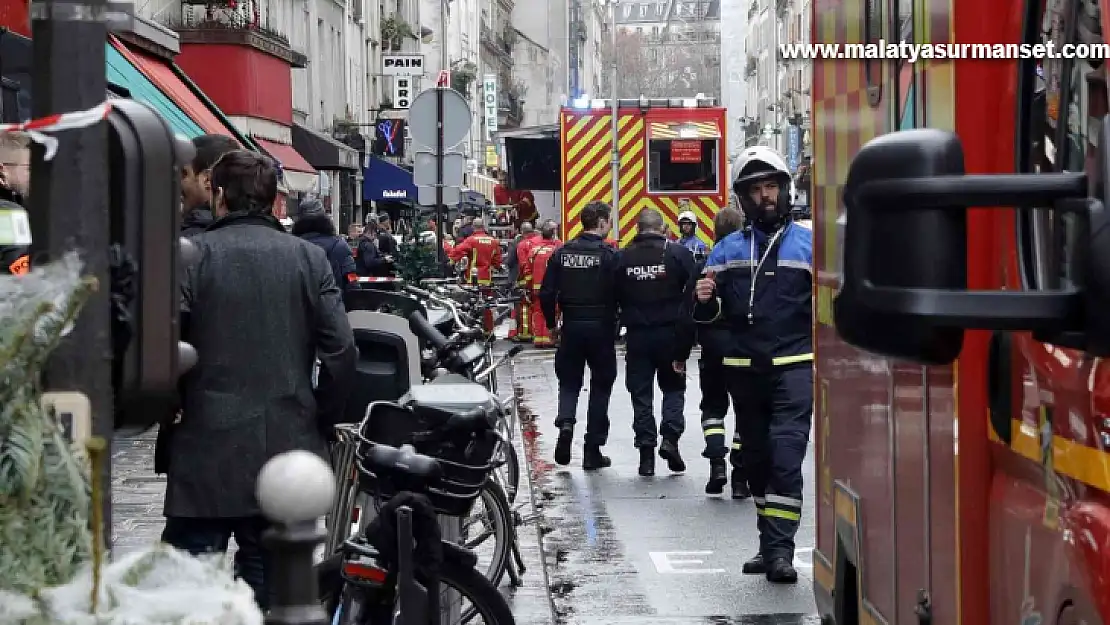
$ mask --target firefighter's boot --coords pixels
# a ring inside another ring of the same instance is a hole
[[[655,452],[654,447],[639,447],[640,461],[638,471],[639,475],[645,477],[650,477],[655,475]]]
[[[757,555],[745,562],[742,567],[742,573],[748,575],[762,575],[767,573],[767,567],[761,554],[757,554]]]
[[[667,461],[668,467],[672,472],[684,472],[686,469],[686,465],[681,456],[678,448],[677,441],[669,438],[664,438],[659,448],[659,456]]]
[[[602,454],[600,446],[596,445],[588,444],[584,447],[583,461],[582,465],[584,470],[595,470],[611,466],[611,459]]]
[[[712,458],[710,461],[710,476],[705,488],[706,494],[715,495],[722,494],[723,488],[727,481],[727,472],[724,458]]]
[[[573,425],[563,425],[560,429],[555,448],[554,457],[556,464],[564,466],[570,463],[574,431]]]
[[[732,499],[737,500],[741,500],[749,498],[751,494],[749,487],[742,471],[734,469],[731,474],[731,481]]]
[[[766,571],[766,579],[772,583],[781,584],[796,584],[798,576],[797,572],[788,559],[779,557],[772,560],[767,564]]]

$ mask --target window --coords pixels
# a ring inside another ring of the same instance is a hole
[[[1105,62],[1099,59],[1030,59],[1019,62],[1021,98],[1019,113],[1018,168],[1026,172],[1087,171],[1091,185],[1098,183],[1095,158],[1102,117],[1108,113]],[[1027,288],[1058,289],[1070,281],[1068,258],[1074,248],[1072,244],[1079,231],[1075,215],[1043,210],[1024,210],[1018,214],[1018,233],[1022,264],[1022,281]],[[1025,41],[1033,43],[1046,42],[1102,44],[1099,0],[1028,0],[1035,5],[1027,10]]]
[[[666,140],[650,139],[649,144],[649,192],[663,193],[705,191],[714,192],[718,190],[717,153],[719,139],[692,139]]]

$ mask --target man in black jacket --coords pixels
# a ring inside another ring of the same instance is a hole
[[[355,257],[356,269],[359,276],[372,277],[388,277],[392,272],[392,260],[384,255],[379,249],[378,245],[379,241],[376,222],[369,220],[357,240]]]
[[[350,247],[344,238],[337,236],[335,227],[331,217],[327,214],[321,201],[317,198],[312,197],[300,203],[300,213],[292,228],[292,234],[312,243],[324,250],[332,269],[335,280],[341,291],[345,291],[357,278],[355,261]]]
[[[211,134],[197,137],[192,140],[195,150],[195,155],[191,162],[183,165],[181,186],[182,192],[182,217],[181,230],[183,236],[191,237],[204,231],[213,221],[211,206],[213,192],[210,182],[211,170],[213,166],[225,153],[240,149],[235,140],[225,135]]]
[[[353,379],[357,353],[351,329],[326,255],[318,246],[286,233],[270,212],[277,193],[277,167],[267,156],[240,150],[225,154],[210,172],[216,221],[194,240],[198,258],[186,268],[182,289],[182,339],[195,346],[199,361],[181,380],[183,412],[169,447],[170,457],[164,513],[168,517],[162,539],[170,545],[194,553],[225,551],[233,534],[239,547],[235,559],[238,574],[251,586],[262,609],[267,605],[265,554],[261,533],[268,527],[255,498],[256,477],[264,464],[275,455],[295,449],[309,450],[328,460],[327,433],[341,419]],[[313,388],[313,364],[320,359],[319,383]]]
[[[629,246],[621,252],[615,284],[621,324],[627,328],[626,385],[632,400],[635,443],[640,452],[639,475],[654,476],[656,445],[660,457],[667,461],[669,470],[677,472],[685,471],[686,466],[679,452],[678,441],[684,431],[685,365],[694,344],[695,327],[690,318],[690,302],[698,272],[692,253],[684,246],[667,240],[665,223],[661,213],[651,209],[643,209],[638,217],[638,233]],[[662,393],[662,410],[658,429],[653,412],[653,391],[657,379]]]

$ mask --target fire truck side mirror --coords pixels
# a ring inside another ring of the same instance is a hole
[[[845,191],[846,229],[844,244],[843,284],[834,302],[834,319],[839,332],[847,342],[876,353],[926,364],[952,363],[961,351],[964,329],[1027,331],[1053,334],[1083,331],[1085,294],[1081,284],[1070,283],[1057,290],[1027,291],[971,291],[967,290],[968,207],[1053,206],[1057,211],[1074,212],[1087,224],[1093,200],[1088,199],[1085,173],[1009,175],[964,175],[963,149],[955,133],[934,129],[917,129],[892,133],[872,140],[857,154],[850,167]]]
[[[132,268],[127,309],[130,318],[126,332],[128,339],[115,363],[116,429],[126,432],[141,431],[172,416],[177,406],[177,386],[182,360],[186,366],[195,363],[195,353],[190,346],[179,343],[180,290],[179,282],[180,166],[192,157],[192,144],[176,137],[162,118],[146,105],[130,100],[115,100],[108,118],[111,222],[112,239],[122,250]]]

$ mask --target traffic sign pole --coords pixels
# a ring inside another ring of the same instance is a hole
[[[446,252],[442,240],[444,236],[446,211],[443,202],[443,163],[444,153],[446,149],[444,137],[444,88],[436,88],[436,95],[437,100],[436,105],[437,132],[436,149],[436,205],[435,209],[437,233],[436,232],[438,266],[442,269],[446,261]]]

